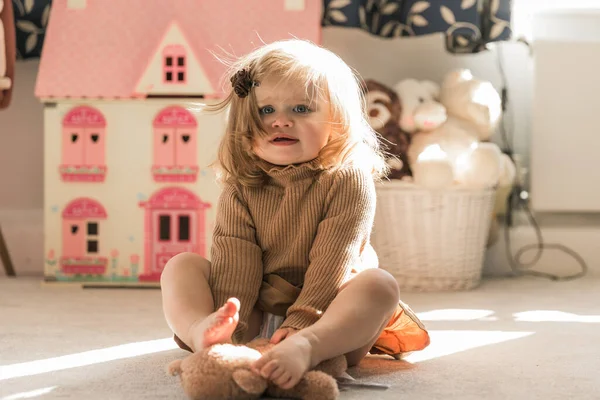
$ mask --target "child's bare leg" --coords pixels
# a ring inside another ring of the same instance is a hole
[[[167,262],[161,276],[161,288],[163,304],[163,310],[167,323],[175,334],[194,351],[216,343],[220,343],[230,341],[231,336],[237,325],[239,318],[239,309],[240,305],[238,299],[231,299],[217,311],[214,310],[214,300],[208,282],[210,274],[210,263],[199,255],[192,253],[180,253]]]
[[[349,363],[356,364],[363,358],[389,321],[399,303],[399,290],[396,280],[386,271],[379,269],[369,269],[359,274],[341,288],[339,293],[323,315],[315,324],[298,332],[282,341],[255,363],[254,367],[265,377],[274,379],[275,383],[283,388],[292,388],[308,369],[314,367],[323,361],[345,353]]]

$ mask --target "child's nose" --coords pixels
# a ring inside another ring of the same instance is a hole
[[[272,124],[273,129],[274,128],[291,127],[293,126],[291,119],[284,115],[280,114],[275,119]]]

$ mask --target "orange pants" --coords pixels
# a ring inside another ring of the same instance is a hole
[[[375,343],[370,351],[373,354],[386,354],[394,356],[399,356],[406,353],[422,350],[428,346],[430,342],[430,338],[428,333],[424,326],[408,305],[400,302],[394,314]]]

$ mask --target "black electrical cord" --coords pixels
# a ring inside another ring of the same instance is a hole
[[[555,281],[564,281],[577,279],[586,275],[588,267],[584,259],[575,251],[561,244],[550,244],[544,242],[541,230],[532,211],[529,206],[528,196],[524,190],[518,176],[516,184],[507,200],[504,222],[504,231],[506,254],[512,271],[515,276],[532,276],[545,278]],[[529,269],[539,262],[545,250],[556,250],[561,251],[573,257],[582,269],[575,274],[563,276],[533,270]],[[514,213],[519,207],[523,209],[536,235],[537,243],[523,246],[513,257],[510,238],[510,229],[513,224]],[[497,63],[502,81],[502,114],[500,126],[501,133],[506,153],[514,164],[513,139],[514,125],[510,132],[510,139],[507,133],[505,121],[508,109],[509,100],[506,74],[504,68],[501,46],[498,42],[496,46]],[[526,262],[521,261],[524,254],[531,250],[536,250],[533,260]]]

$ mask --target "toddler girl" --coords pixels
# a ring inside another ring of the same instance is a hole
[[[358,78],[344,62],[330,51],[302,40],[285,40],[258,48],[235,63],[229,75],[232,89],[227,98],[213,109],[218,110],[229,107],[228,123],[218,154],[221,177],[224,183],[218,205],[210,262],[195,254],[185,253],[173,257],[166,265],[161,278],[164,314],[179,346],[192,352],[222,342],[244,343],[258,336],[270,337],[275,346],[253,365],[255,370],[282,388],[292,388],[308,369],[327,359],[344,353],[350,366],[355,365],[370,351],[395,355],[424,348],[430,343],[427,332],[408,307],[400,303],[398,285],[392,276],[378,267],[377,257],[369,242],[376,204],[375,181],[387,172],[376,135],[367,122],[364,100]]]

